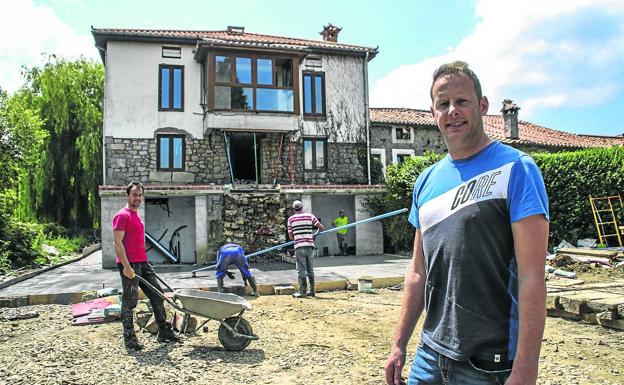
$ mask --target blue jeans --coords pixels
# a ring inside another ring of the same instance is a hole
[[[454,385],[503,385],[511,373],[511,369],[506,370],[492,371],[480,369],[474,366],[470,360],[466,361],[455,361],[438,353],[426,345],[421,342],[413,361],[408,380],[408,385],[427,384]]]

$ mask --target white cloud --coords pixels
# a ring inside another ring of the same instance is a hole
[[[77,58],[81,56],[88,58],[98,58],[98,54],[90,34],[78,34],[70,27],[59,19],[49,7],[34,4],[32,0],[20,0],[3,5],[0,15],[0,60],[0,88],[12,92],[19,88],[23,83],[23,79],[20,74],[22,66],[30,67],[41,65],[44,60],[43,54],[52,54],[68,58]]]
[[[480,0],[475,8],[479,20],[473,32],[464,38],[454,47],[437,56],[428,58],[417,64],[404,64],[393,70],[374,84],[371,93],[371,105],[379,107],[406,107],[426,109],[430,106],[429,88],[433,71],[440,64],[455,60],[467,61],[480,78],[484,93],[490,99],[490,113],[497,113],[501,102],[505,98],[511,98],[522,107],[523,118],[528,118],[539,109],[566,106],[584,106],[605,103],[616,94],[624,89],[624,78],[620,77],[624,54],[624,2],[617,0],[566,0],[562,1],[532,0],[511,3],[494,0]]]

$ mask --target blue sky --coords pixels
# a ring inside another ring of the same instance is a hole
[[[490,114],[498,114],[503,98],[511,98],[521,107],[520,119],[568,132],[602,135],[619,135],[624,133],[624,123],[616,117],[624,104],[624,0],[530,0],[506,2],[496,0],[344,1],[317,0],[309,3],[277,0],[129,1],[107,0],[1,0],[0,33],[0,87],[12,92],[22,84],[19,67],[41,65],[43,52],[69,57],[83,56],[99,60],[90,32],[90,27],[148,28],[222,30],[229,25],[244,26],[246,31],[320,40],[319,32],[328,21],[343,28],[338,38],[342,42],[379,48],[380,54],[369,64],[370,100],[372,106],[428,109],[430,77],[434,68],[445,61],[466,60],[480,77],[485,95],[490,98]]]

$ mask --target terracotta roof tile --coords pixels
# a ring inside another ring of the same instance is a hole
[[[509,139],[505,137],[504,121],[502,115],[486,115],[484,119],[484,129],[490,138],[509,144],[517,144],[573,148],[606,147],[617,145],[624,146],[624,136],[611,136],[581,135],[555,130],[525,121],[519,119],[519,139]],[[372,124],[392,124],[436,126],[434,121],[429,111],[403,108],[370,108],[370,118]]]
[[[173,30],[131,29],[94,29],[91,30],[93,34],[103,37],[107,36],[131,40],[132,37],[140,38],[141,37],[187,39],[191,42],[198,41],[216,42],[228,45],[267,46],[296,49],[314,48],[345,51],[377,53],[377,48],[373,48],[328,41],[303,39],[268,35],[244,32],[245,33],[231,33],[227,31],[207,31]]]

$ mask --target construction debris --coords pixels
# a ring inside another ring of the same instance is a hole
[[[22,312],[24,313],[16,312],[11,312],[5,315],[0,315],[0,321],[11,321],[35,318],[39,316],[38,312],[34,311],[30,311],[28,312]]]
[[[584,321],[615,329],[624,330],[624,280],[614,282],[586,284],[580,283],[559,285],[555,280],[548,283],[547,306],[548,315]]]

